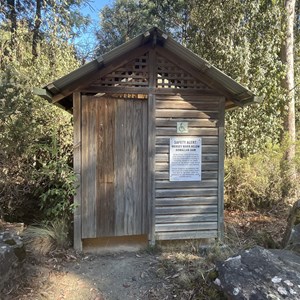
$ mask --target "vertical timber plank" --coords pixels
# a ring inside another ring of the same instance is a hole
[[[149,217],[149,240],[151,245],[155,245],[155,183],[155,122],[155,96],[154,91],[156,87],[156,74],[157,70],[156,63],[156,54],[155,49],[150,49],[149,54],[149,86],[148,109],[148,170],[147,191],[148,205],[150,213],[148,219]]]
[[[82,175],[81,166],[82,168],[81,161],[81,149],[82,145],[81,138],[81,95],[78,91],[73,94],[73,107],[74,129],[74,148],[73,159],[74,171],[76,178],[76,193],[74,196],[74,203],[75,207],[74,212],[74,249],[77,251],[82,251],[82,238],[81,217],[82,219],[81,210],[82,205],[81,192],[82,185],[81,182],[81,173]]]
[[[105,129],[106,125],[105,120],[105,106],[106,104],[104,99],[99,98],[97,105],[97,117],[99,124],[97,130],[97,170],[97,236],[103,236],[105,232],[105,213],[103,205],[105,194],[105,187],[104,185],[105,181],[103,169],[105,162],[104,154],[105,152]]]
[[[141,166],[142,170],[142,195],[143,199],[142,204],[142,233],[149,233],[149,223],[150,223],[149,219],[151,216],[151,214],[149,210],[149,204],[147,200],[148,199],[147,194],[147,182],[148,166],[147,168],[148,162],[148,151],[147,147],[148,131],[147,133],[148,127],[148,118],[147,114],[148,110],[147,107],[147,103],[146,101],[142,101],[142,128],[143,126],[142,135],[142,162]]]
[[[82,96],[82,129],[81,127],[82,133],[81,137],[82,139],[82,166],[81,168],[82,172],[82,176],[81,180],[82,184],[82,235],[83,239],[88,237],[88,233],[86,228],[87,224],[88,217],[87,212],[88,199],[87,190],[87,186],[88,182],[86,174],[87,170],[88,162],[88,147],[87,128],[88,116],[87,114],[88,110],[87,103],[88,105],[88,100],[87,96]]]
[[[106,98],[106,112],[107,118],[106,116],[107,123],[106,121],[105,155],[105,190],[106,188],[105,199],[106,204],[105,207],[105,212],[107,220],[106,224],[107,224],[106,234],[113,237],[115,230],[115,208],[114,185],[114,169],[115,161],[114,163],[115,143],[115,137],[114,139],[115,131],[115,117],[116,103],[116,99],[112,99]]]
[[[219,104],[219,109],[218,142],[219,155],[218,172],[218,236],[219,240],[223,240],[224,236],[224,157],[225,153],[224,146],[224,126],[225,104],[225,98],[221,98]]]
[[[124,136],[125,126],[125,120],[126,105],[125,100],[121,99],[117,99],[116,102],[115,130],[115,151],[114,155],[115,165],[115,180],[114,178],[115,186],[115,236],[120,236],[125,235],[124,231],[125,227],[124,221],[125,217],[124,212],[125,214],[124,190],[125,184],[125,140]]]
[[[81,168],[82,172],[82,176],[81,180],[82,184],[82,238],[90,238],[90,220],[91,216],[89,214],[89,193],[88,195],[89,187],[88,173],[89,171],[89,137],[88,133],[89,127],[89,98],[86,96],[82,96],[82,124],[81,128],[82,150],[82,164]]]
[[[97,237],[96,230],[96,166],[97,162],[96,153],[96,140],[95,136],[96,132],[96,99],[91,97],[87,100],[88,104],[88,133],[87,131],[88,139],[88,147],[88,167],[87,165],[88,170],[87,174],[88,180],[88,212],[89,220],[88,218],[89,228],[89,237]]]
[[[125,205],[125,234],[130,235],[134,234],[134,204],[135,206],[133,195],[134,197],[134,191],[133,189],[134,185],[133,180],[136,180],[133,176],[133,171],[134,163],[133,157],[134,155],[133,150],[134,152],[133,129],[134,125],[133,118],[133,100],[126,100],[126,118],[125,139],[125,167],[126,165],[125,174],[125,183],[126,181],[124,197]]]
[[[133,100],[134,106],[134,124],[133,128],[134,132],[134,141],[135,149],[134,153],[135,155],[134,159],[135,163],[135,171],[134,178],[137,178],[134,182],[135,187],[134,188],[134,200],[136,204],[134,213],[136,221],[135,224],[135,234],[142,234],[142,213],[143,209],[142,202],[143,198],[142,187],[143,189],[142,182],[143,162],[142,158],[143,144],[143,139],[142,134],[143,130],[142,121],[142,100]]]

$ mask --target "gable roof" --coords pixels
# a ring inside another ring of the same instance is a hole
[[[72,92],[76,90],[76,84],[80,83],[82,79],[98,72],[120,57],[125,55],[135,49],[147,44],[159,45],[173,53],[184,61],[193,66],[196,71],[203,75],[222,89],[227,100],[232,103],[227,108],[234,108],[240,106],[244,106],[251,103],[261,101],[260,97],[255,96],[252,92],[212,65],[208,62],[180,44],[156,27],[153,28],[106,53],[103,55],[60,78],[40,89],[35,89],[34,92],[49,101],[66,109],[72,109]]]

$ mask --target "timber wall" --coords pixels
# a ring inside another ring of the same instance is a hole
[[[167,95],[156,95],[156,106],[155,121],[156,125],[155,154],[155,238],[159,240],[202,238],[213,238],[218,236],[218,230],[220,226],[221,214],[223,207],[223,196],[218,189],[223,183],[223,158],[222,148],[223,132],[224,99],[219,96],[203,96],[197,95],[173,96]],[[202,138],[202,182],[169,182],[169,141],[172,136],[196,136]],[[177,122],[188,122],[189,130],[187,134],[177,134]]]

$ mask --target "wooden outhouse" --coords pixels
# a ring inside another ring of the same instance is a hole
[[[101,245],[118,241],[124,243],[135,241],[154,242],[159,240],[221,238],[223,231],[224,138],[224,111],[256,101],[255,95],[206,61],[184,47],[157,28],[153,28],[39,90],[37,93],[74,114],[74,170],[78,177],[79,186],[74,200],[77,205],[74,218],[74,247],[79,250],[90,245]]]

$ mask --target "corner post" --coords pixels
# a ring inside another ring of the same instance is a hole
[[[73,92],[73,111],[74,133],[73,138],[74,142],[73,155],[73,163],[74,171],[76,178],[76,193],[74,196],[74,207],[75,205],[74,214],[74,249],[78,251],[82,251],[82,234],[81,217],[82,219],[81,212],[81,177],[81,149],[82,145],[81,140],[81,107],[82,103],[81,102],[81,92]]]
[[[220,242],[224,239],[224,161],[225,151],[224,130],[225,108],[225,99],[226,98],[222,97],[219,102],[219,114],[218,137],[218,151],[219,149],[218,156],[218,238]]]
[[[150,49],[149,54],[149,84],[148,107],[148,186],[148,204],[150,216],[149,221],[149,241],[151,245],[155,245],[155,141],[156,135],[155,130],[155,93],[154,93],[156,86],[156,55],[154,47]]]

